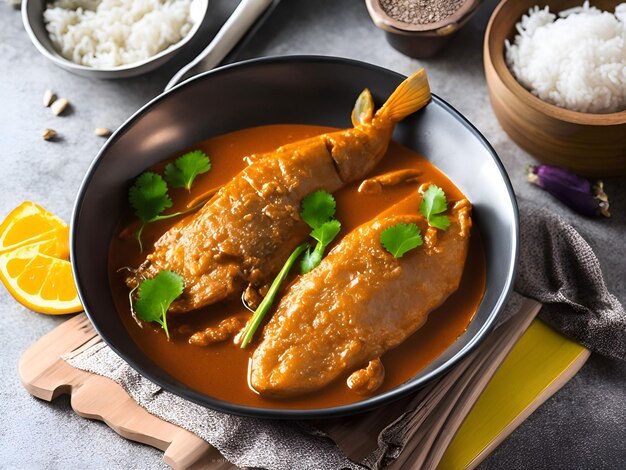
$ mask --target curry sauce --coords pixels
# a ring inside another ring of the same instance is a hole
[[[170,342],[157,324],[144,324],[140,327],[131,316],[128,301],[128,290],[119,267],[137,267],[144,259],[132,234],[134,218],[129,208],[128,215],[120,223],[120,230],[111,243],[109,262],[110,282],[118,312],[131,336],[141,349],[164,370],[191,388],[216,398],[243,405],[258,407],[302,409],[330,407],[358,401],[363,398],[346,388],[345,377],[340,377],[320,392],[299,397],[276,400],[261,397],[248,387],[248,364],[256,343],[242,350],[231,341],[214,343],[206,347],[189,344],[188,339],[195,332],[217,325],[226,318],[238,315],[249,315],[239,299],[220,302],[183,315],[167,315],[171,337]],[[438,308],[430,313],[427,323],[398,347],[384,354],[382,358],[386,373],[384,384],[375,393],[382,393],[406,381],[431,362],[464,332],[480,304],[485,288],[485,261],[480,235],[476,228],[472,228],[469,251],[460,287]],[[327,127],[295,125],[274,125],[243,130],[212,138],[192,147],[200,148],[211,157],[212,170],[197,177],[190,192],[184,189],[169,189],[175,206],[170,211],[184,210],[190,201],[213,188],[221,187],[247,166],[245,156],[271,151],[282,145],[335,130]],[[417,191],[418,184],[401,183],[372,194],[358,193],[359,180],[333,193],[337,202],[337,219],[341,221],[342,230],[335,244],[346,234],[385,211],[398,207],[408,210],[399,203]],[[378,175],[405,169],[419,170],[417,181],[437,184],[445,191],[449,201],[461,200],[463,195],[444,174],[418,154],[392,142],[385,156],[370,175]],[[147,225],[143,233],[144,248],[149,250],[156,240],[177,221],[172,219]],[[164,162],[153,169],[159,172],[163,169]]]

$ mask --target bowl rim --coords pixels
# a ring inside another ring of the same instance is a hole
[[[23,0],[21,8],[22,22],[29,38],[38,51],[48,59],[57,65],[65,68],[83,72],[102,73],[110,73],[131,71],[136,70],[149,64],[153,64],[171,54],[175,53],[189,42],[197,33],[206,18],[208,12],[209,0],[191,0],[190,10],[196,1],[202,8],[202,12],[197,21],[193,22],[190,31],[179,41],[171,45],[154,55],[140,61],[113,67],[100,68],[92,67],[76,63],[62,56],[53,47],[52,50],[44,45],[38,38],[31,25],[31,19],[28,13],[28,4],[34,0]],[[41,21],[44,30],[46,29],[42,17]]]
[[[437,22],[422,24],[416,24],[403,22],[396,19],[387,14],[380,4],[380,0],[365,0],[366,6],[373,21],[379,28],[398,34],[429,33],[444,36],[452,33],[458,30],[472,15],[477,9],[480,4],[480,0],[464,0],[459,9],[450,15]]]
[[[286,419],[305,419],[339,417],[366,411],[407,396],[447,372],[480,344],[495,325],[496,320],[511,294],[519,255],[519,215],[517,203],[511,182],[501,161],[493,148],[482,134],[466,118],[447,102],[433,94],[431,99],[451,114],[476,137],[489,153],[499,172],[511,202],[512,216],[511,244],[512,258],[506,277],[503,288],[485,322],[466,345],[440,366],[421,377],[419,382],[405,382],[381,394],[352,403],[327,408],[307,409],[295,409],[263,408],[236,404],[215,398],[187,387],[173,391],[165,381],[146,371],[131,357],[127,357],[103,336],[98,326],[93,322],[91,314],[83,301],[85,297],[75,257],[77,246],[77,224],[81,212],[83,199],[92,178],[108,150],[120,137],[124,135],[132,124],[162,101],[178,93],[183,89],[200,81],[236,68],[252,68],[269,64],[305,64],[318,63],[348,65],[367,69],[396,77],[400,80],[406,79],[403,75],[380,66],[352,59],[329,56],[305,55],[286,56],[256,58],[226,65],[200,74],[189,79],[152,99],[129,117],[107,140],[91,163],[79,188],[72,213],[70,236],[70,249],[73,271],[79,296],[85,307],[85,312],[94,328],[109,347],[141,375],[160,387],[201,406],[236,415],[261,418]]]
[[[520,1],[506,0],[501,0],[491,15],[485,32],[483,46],[484,66],[493,70],[495,75],[504,87],[519,100],[536,111],[546,115],[554,119],[580,125],[607,126],[614,126],[626,124],[626,110],[610,113],[587,113],[575,111],[552,104],[543,100],[524,87],[513,75],[505,60],[505,48],[504,41],[500,44],[496,43],[493,33],[494,25],[502,11],[510,5],[522,5]],[[538,2],[532,0],[524,3],[523,15],[528,9],[528,5],[533,6]],[[515,24],[509,31],[509,36],[514,30]]]

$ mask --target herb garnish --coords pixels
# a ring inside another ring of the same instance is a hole
[[[135,214],[145,223],[150,222],[166,209],[171,207],[173,203],[167,192],[167,185],[161,176],[153,172],[145,172],[137,178],[134,185],[129,189],[129,200],[132,206],[135,210]]]
[[[380,235],[380,239],[382,246],[396,258],[400,258],[409,251],[423,244],[420,228],[414,223],[400,223],[383,230]],[[438,186],[431,184],[423,195],[419,210],[422,215],[427,219],[429,225],[441,230],[446,230],[450,225],[450,218],[441,214],[446,211],[448,206],[444,191]]]
[[[420,205],[420,212],[427,220],[430,226],[437,228],[441,230],[446,230],[450,225],[449,217],[440,214],[447,210],[447,201],[444,191],[439,187],[433,184],[432,183],[423,194],[422,201]]]
[[[194,180],[198,175],[208,172],[211,168],[211,163],[209,158],[202,150],[196,150],[185,154],[175,160],[175,162],[167,164],[164,171],[165,179],[170,186],[174,188],[184,188],[189,191]]]
[[[310,233],[311,237],[318,241],[313,251],[310,246],[304,254],[300,264],[301,272],[304,275],[319,265],[323,256],[325,249],[337,235],[342,227],[338,220],[331,220],[321,225]]]
[[[383,230],[380,235],[380,241],[384,248],[396,258],[400,258],[409,251],[423,244],[420,229],[415,223],[400,223]]]
[[[334,239],[338,234],[341,228],[341,223],[337,220],[332,218],[335,214],[336,206],[336,202],[333,196],[329,193],[325,191],[317,191],[310,194],[302,200],[301,218],[313,229],[309,235],[317,241],[315,248],[311,251],[310,246],[306,251],[300,264],[301,273],[305,274],[315,268],[320,263],[326,248]]]
[[[169,340],[169,334],[166,315],[171,303],[183,293],[184,283],[182,276],[168,270],[160,271],[153,279],[147,279],[141,282],[139,286],[139,293],[134,308],[140,319],[147,322],[157,322],[164,330]]]
[[[265,315],[269,310],[280,287],[286,278],[289,272],[302,252],[309,247],[308,243],[303,243],[294,250],[272,283],[267,293],[254,313],[245,330],[240,348],[244,348],[249,344]]]
[[[164,215],[160,214],[166,209],[172,207],[173,203],[168,193],[168,187],[166,181],[158,174],[149,170],[139,176],[129,191],[129,201],[137,216],[141,220],[142,224],[135,234],[141,251],[144,251],[141,238],[143,230],[147,224],[158,221],[180,216],[194,211],[201,207],[206,201],[200,203],[184,211]],[[166,164],[165,177],[172,187],[184,187],[189,190],[197,174],[205,173],[210,170],[211,166],[209,158],[203,152],[198,150],[186,154],[180,157],[173,163]]]
[[[315,248],[311,251],[311,246],[306,242],[298,246],[292,253],[272,283],[266,295],[255,311],[244,332],[241,348],[245,348],[249,344],[262,321],[274,301],[277,292],[300,255],[305,252],[300,264],[302,274],[309,272],[320,263],[326,247],[330,244],[340,231],[341,225],[339,221],[331,218],[335,215],[336,202],[332,195],[325,191],[316,191],[305,197],[302,202],[301,218],[313,229],[309,235],[317,241]]]
[[[336,210],[336,202],[333,196],[326,191],[320,190],[309,194],[302,200],[301,204],[302,210],[300,216],[311,228],[315,229],[331,219],[334,215]]]

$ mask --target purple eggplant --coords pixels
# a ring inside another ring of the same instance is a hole
[[[588,180],[566,169],[549,165],[542,164],[528,167],[528,181],[540,187],[562,202],[573,210],[583,215],[591,217],[603,216],[610,217],[608,198],[604,191],[602,180],[593,184]]]

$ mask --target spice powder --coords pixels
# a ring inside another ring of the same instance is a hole
[[[380,0],[381,7],[388,16],[404,23],[419,24],[426,24],[438,22],[450,16],[458,10],[465,0]]]

